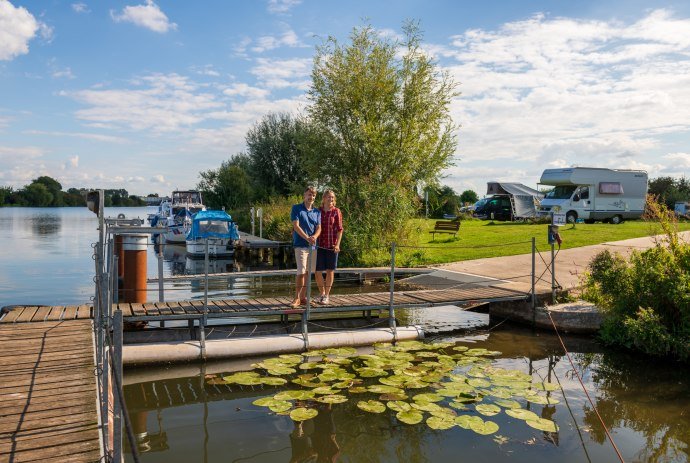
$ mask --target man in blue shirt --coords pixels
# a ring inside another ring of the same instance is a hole
[[[304,192],[303,199],[303,203],[297,204],[292,207],[291,214],[291,220],[293,224],[293,244],[297,266],[296,283],[296,293],[295,298],[291,304],[291,307],[295,308],[306,302],[306,285],[310,283],[307,279],[308,268],[307,266],[310,250],[315,249],[317,239],[321,232],[321,214],[318,208],[313,207],[316,196],[316,191],[314,187],[308,186]],[[312,274],[315,270],[316,264],[316,253],[314,252],[311,260]]]

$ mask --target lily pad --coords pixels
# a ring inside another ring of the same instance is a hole
[[[356,386],[354,387],[350,387],[348,390],[349,393],[354,394],[359,394],[368,392],[367,388],[360,386]]]
[[[319,367],[319,364],[316,362],[306,362],[299,365],[299,369],[303,370],[307,370],[314,369]]]
[[[275,377],[263,377],[265,378],[261,378],[261,383],[266,385],[273,386],[278,386],[283,385],[287,383],[287,380],[283,378]]]
[[[411,424],[409,425],[420,423],[423,419],[423,414],[416,410],[408,410],[404,411],[400,411],[396,414],[396,418],[400,421],[406,424]]]
[[[373,377],[385,376],[389,375],[382,369],[365,367],[360,369],[357,372],[360,377],[368,378]]]
[[[409,397],[405,394],[395,393],[388,393],[380,395],[379,400],[382,401],[402,401],[407,399]]]
[[[551,420],[542,418],[538,418],[535,420],[527,420],[526,424],[531,427],[542,431],[551,432],[558,432],[559,428],[556,423]]]
[[[443,400],[443,396],[439,395],[440,394],[426,393],[421,393],[423,394],[418,394],[412,397],[415,402],[438,402],[442,400]]]
[[[338,394],[334,394],[330,395],[325,395],[321,397],[315,399],[317,402],[332,404],[343,403],[349,400],[346,396]]]
[[[303,390],[289,390],[280,392],[273,396],[275,399],[283,401],[284,400],[306,400],[310,399],[314,397],[313,391]]]
[[[541,390],[546,391],[548,392],[557,390],[561,387],[556,383],[546,382],[542,382],[540,383],[534,383],[533,386],[534,387]]]
[[[404,394],[404,391],[402,389],[392,386],[380,384],[374,384],[367,387],[367,390],[370,392],[380,394]]]
[[[489,421],[482,421],[480,424],[479,421],[474,421],[470,423],[470,429],[476,433],[482,435],[487,435],[492,434],[499,430],[499,426],[495,422]]]
[[[390,401],[388,402],[387,403],[387,407],[394,411],[400,412],[401,411],[407,411],[412,409],[411,405],[409,403],[402,401]]]
[[[367,401],[360,401],[357,403],[357,407],[365,411],[372,413],[383,413],[387,407],[382,403],[375,400],[369,400]]]
[[[318,411],[316,409],[312,409],[302,407],[294,409],[290,413],[290,418],[295,421],[305,421],[313,418],[318,415]]]
[[[498,405],[504,408],[511,409],[517,409],[521,407],[520,403],[514,400],[506,399],[495,399],[492,401]]]
[[[508,409],[504,411],[508,415],[514,418],[527,421],[528,420],[538,420],[540,417],[533,412],[528,410],[522,409]]]
[[[473,387],[489,387],[492,385],[491,384],[488,380],[479,378],[473,378],[467,380],[467,384],[468,384]]]
[[[432,416],[426,420],[427,425],[432,429],[439,430],[443,430],[452,428],[455,424],[455,418],[451,416],[445,416]]]
[[[274,412],[278,413],[286,411],[292,408],[292,404],[290,402],[286,401],[277,401],[269,405],[269,409],[273,411]]]
[[[452,401],[449,404],[449,406],[457,410],[462,410],[460,411],[466,410],[469,408],[464,404],[460,402]]]
[[[303,360],[303,356],[298,354],[284,354],[277,356],[281,359],[288,363],[297,364],[302,362]]]
[[[530,396],[525,396],[525,399],[530,402],[543,405],[549,405],[561,403],[558,399],[552,398],[536,395],[528,395]]]
[[[278,402],[282,402],[272,397],[264,397],[253,401],[252,404],[259,406],[266,407],[270,406],[272,404]]]
[[[486,416],[493,416],[499,413],[500,413],[501,409],[499,406],[491,404],[479,404],[475,406],[476,411]]]
[[[339,390],[335,390],[330,386],[321,386],[313,389],[312,390],[314,394],[321,395],[328,395],[340,392]]]

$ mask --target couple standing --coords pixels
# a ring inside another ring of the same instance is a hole
[[[314,301],[323,304],[329,304],[329,296],[334,280],[334,272],[337,266],[338,255],[343,232],[341,211],[335,206],[336,202],[335,193],[331,190],[325,190],[320,208],[313,207],[316,196],[316,189],[310,186],[304,191],[303,202],[292,207],[291,214],[291,220],[293,224],[293,245],[297,264],[296,287],[296,295],[290,306],[294,308],[306,303],[306,291],[308,282],[308,259],[311,250],[318,245],[316,257],[311,259],[311,269],[316,275],[316,281],[321,295]],[[323,275],[324,270],[326,274],[325,282]]]

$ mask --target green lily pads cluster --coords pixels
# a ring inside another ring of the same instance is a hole
[[[558,404],[551,392],[558,388],[557,384],[539,381],[533,383],[531,376],[521,371],[499,368],[492,361],[500,352],[457,345],[453,343],[426,343],[418,341],[407,341],[394,344],[377,344],[373,353],[360,355],[352,348],[339,348],[310,351],[302,355],[290,354],[267,359],[251,366],[256,370],[206,378],[212,384],[224,383],[245,386],[281,386],[285,388],[271,396],[254,400],[253,405],[270,409],[273,413],[287,415],[297,422],[317,417],[319,407],[342,404],[354,398],[353,404],[362,412],[375,414],[392,413],[401,424],[414,425],[422,423],[434,430],[442,430],[458,427],[483,435],[495,434],[499,429],[498,423],[485,418],[505,415],[540,431],[559,432],[556,423],[524,408],[525,406]]]

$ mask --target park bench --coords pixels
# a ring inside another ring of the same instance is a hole
[[[460,221],[436,221],[434,228],[430,233],[432,234],[432,241],[435,237],[435,233],[444,233],[453,234],[454,237],[457,236],[460,226]]]

